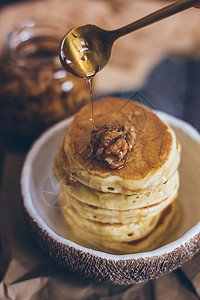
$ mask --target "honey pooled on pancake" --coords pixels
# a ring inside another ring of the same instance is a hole
[[[180,152],[181,148],[172,129],[148,108],[134,101],[117,98],[105,98],[94,102],[94,108],[95,126],[94,131],[91,121],[91,108],[88,104],[77,113],[67,132],[61,141],[55,158],[54,171],[56,177],[60,183],[60,205],[67,224],[73,233],[73,240],[83,245],[88,246],[94,249],[111,253],[131,253],[156,248],[162,241],[163,233],[170,234],[169,228],[174,228],[180,218],[173,216],[178,210],[176,201],[179,185],[178,167],[180,160]]]

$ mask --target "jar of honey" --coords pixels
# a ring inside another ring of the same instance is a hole
[[[59,59],[59,46],[62,38],[66,32],[67,26],[56,22],[30,20],[22,23],[15,28],[7,35],[4,46],[2,57],[0,61],[0,103],[1,125],[6,132],[15,132],[31,136],[36,136],[50,125],[77,112],[90,99],[88,87],[84,80],[76,77],[68,73],[62,66]]]

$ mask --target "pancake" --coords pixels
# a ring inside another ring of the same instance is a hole
[[[149,216],[151,217],[156,215],[168,206],[176,198],[178,190],[177,185],[173,192],[165,199],[159,203],[152,205],[145,206],[137,209],[118,210],[114,209],[103,209],[96,206],[86,204],[80,201],[68,194],[67,190],[61,187],[60,196],[60,200],[62,197],[62,201],[60,204],[61,208],[67,210],[70,205],[79,213],[80,217],[86,218],[95,221],[105,223],[109,222],[113,224],[116,223],[120,223],[125,224],[131,222],[137,222],[141,220],[145,221]]]
[[[63,149],[63,139],[62,139],[58,148],[54,166],[54,173],[56,177],[62,184],[69,195],[68,199],[76,198],[82,202],[102,208],[115,209],[134,209],[157,203],[165,199],[172,193],[174,189],[179,187],[179,176],[177,171],[165,182],[150,190],[136,191],[132,191],[131,195],[122,194],[120,193],[102,192],[91,188],[77,181],[75,182],[69,180],[70,176],[70,169],[68,160],[66,155]]]
[[[141,238],[150,232],[155,226],[163,210],[158,211],[158,213],[154,214],[149,214],[145,217],[135,219],[135,218],[132,219],[130,215],[127,219],[125,215],[126,222],[120,222],[120,217],[118,218],[118,222],[112,222],[112,214],[109,221],[107,222],[88,219],[86,215],[82,214],[78,211],[71,205],[64,207],[62,202],[62,198],[60,198],[63,213],[67,222],[69,218],[73,219],[79,227],[83,228],[86,231],[93,234],[97,237],[101,236],[105,237],[114,241],[132,241]],[[121,218],[123,214],[121,211]]]
[[[168,240],[170,241],[170,235],[177,229],[181,219],[181,209],[180,204],[176,201],[174,201],[173,204],[166,208],[161,215],[157,223],[152,231],[148,234],[142,238],[134,241],[125,242],[121,241],[114,241],[105,237],[97,238],[95,235],[91,234],[81,227],[77,225],[75,221],[69,217],[67,217],[67,221],[68,219],[66,230],[69,231],[69,227],[72,232],[71,239],[75,242],[80,244],[86,247],[96,250],[114,254],[124,254],[135,253],[145,251],[151,251],[159,247]]]
[[[107,98],[97,101],[94,105],[95,126],[93,130],[91,119],[91,107],[87,105],[76,115],[68,130],[61,140],[59,144],[53,169],[56,177],[60,184],[59,203],[68,228],[72,233],[72,240],[83,245],[87,245],[94,249],[112,253],[130,253],[154,249],[161,244],[162,240],[176,227],[180,218],[180,211],[175,200],[178,194],[179,182],[178,166],[180,161],[181,148],[172,129],[157,117],[151,110],[136,102],[117,98]]]
[[[64,150],[69,161],[71,173],[74,179],[89,187],[97,189],[104,192],[109,191],[126,194],[132,193],[132,191],[153,188],[161,183],[165,182],[176,171],[180,158],[180,152],[174,132],[149,109],[138,103],[133,101],[116,98],[105,98],[94,103],[94,113],[96,127],[101,128],[109,124],[109,126],[130,126],[134,127],[136,137],[133,150],[128,153],[126,164],[120,169],[110,169],[96,161],[87,159],[86,155],[87,147],[90,143],[92,131],[91,116],[91,109],[90,105],[86,105],[75,117],[64,140]]]

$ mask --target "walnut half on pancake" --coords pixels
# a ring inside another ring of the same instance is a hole
[[[128,152],[132,150],[135,143],[135,135],[134,128],[126,125],[121,127],[113,126],[106,126],[106,125],[100,128],[96,129],[92,131],[91,141],[86,150],[88,159],[96,160],[106,164],[107,167],[113,169],[119,169],[123,167],[126,161],[126,157]]]
[[[162,121],[148,108],[134,101],[117,98],[104,98],[94,103],[94,109],[95,129],[91,121],[91,105],[86,105],[77,113],[66,134],[62,139],[57,152],[54,167],[54,172],[61,185],[60,198],[60,204],[65,220],[74,233],[74,240],[84,240],[83,231],[85,231],[85,237],[94,236],[94,240],[99,239],[99,243],[94,243],[94,249],[105,251],[105,247],[100,247],[102,240],[104,245],[109,244],[108,252],[118,252],[122,242],[122,253],[129,253],[144,249],[138,245],[145,245],[146,250],[149,244],[143,241],[147,235],[149,243],[154,244],[153,236],[158,239],[158,233],[163,234],[162,228],[166,228],[173,219],[173,213],[177,209],[168,209],[177,196],[179,184],[178,167],[180,160],[180,146],[172,129]],[[136,244],[142,237],[143,243]],[[113,248],[109,245],[113,242]],[[167,210],[167,214],[162,213]],[[73,223],[77,224],[76,228]]]

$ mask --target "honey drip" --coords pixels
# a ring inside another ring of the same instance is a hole
[[[93,87],[92,85],[93,81],[93,77],[89,77],[91,78],[85,78],[85,79],[89,86],[90,96],[91,105],[92,119],[92,131],[96,130],[95,129],[95,125],[94,112],[94,106],[93,108],[94,100]]]

